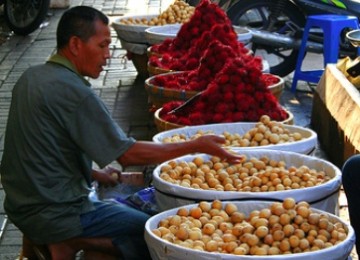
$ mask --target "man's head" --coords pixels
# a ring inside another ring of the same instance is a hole
[[[102,66],[106,65],[106,60],[110,57],[109,50],[109,45],[111,41],[109,23],[109,18],[101,12],[91,7],[85,6],[76,6],[66,11],[60,19],[57,30],[57,48],[59,53],[69,59],[76,67],[80,74],[94,78],[97,78],[102,70]]]

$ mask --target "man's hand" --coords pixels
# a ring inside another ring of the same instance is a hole
[[[204,154],[205,153],[216,156],[230,163],[235,164],[240,163],[244,161],[244,156],[231,151],[232,150],[225,149],[223,145],[226,141],[224,137],[219,136],[215,135],[203,135],[193,140],[197,141],[201,151],[202,149]]]
[[[114,167],[108,166],[102,169],[93,170],[92,175],[93,179],[97,181],[98,183],[103,185],[106,186],[115,186],[120,182],[121,176],[121,171],[120,171]]]

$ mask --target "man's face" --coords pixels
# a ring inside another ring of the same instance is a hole
[[[79,51],[78,61],[78,67],[79,73],[84,76],[88,76],[92,78],[97,78],[100,74],[107,61],[110,57],[109,44],[111,43],[110,30],[109,25],[104,24],[99,20],[95,22],[96,34],[89,38],[87,42],[81,41],[81,47]]]

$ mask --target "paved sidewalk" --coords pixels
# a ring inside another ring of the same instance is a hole
[[[109,108],[115,119],[128,135],[144,140],[150,140],[156,131],[153,121],[153,117],[149,110],[146,93],[144,87],[144,79],[139,77],[131,61],[127,62],[125,67],[122,57],[127,53],[121,46],[114,31],[112,35],[113,42],[111,46],[112,56],[107,67],[98,79],[90,81],[93,87]],[[59,19],[64,9],[50,10],[50,15],[44,27],[25,37],[13,35],[0,45],[0,160],[2,156],[5,129],[8,111],[10,104],[12,87],[23,71],[30,66],[43,62],[55,52],[55,30]],[[121,0],[72,0],[70,6],[81,5],[87,5],[95,7],[101,10],[112,18],[130,13],[158,13],[172,1],[158,0],[131,1]],[[21,234],[15,226],[10,223],[6,218],[3,207],[4,193],[0,182],[0,260],[17,258],[21,248]],[[281,103],[294,114],[296,125],[309,126],[312,106],[312,93],[299,91],[295,95],[288,90],[292,79],[290,75],[286,80],[288,86],[281,99]],[[317,149],[316,156],[324,157],[321,149]],[[304,85],[302,89],[311,90]]]

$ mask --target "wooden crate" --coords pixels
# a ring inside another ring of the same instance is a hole
[[[327,67],[315,91],[314,95],[311,119],[311,125],[313,130],[317,132],[319,141],[330,161],[340,168],[349,157],[360,152],[360,132],[358,131],[360,124],[360,96],[359,92],[346,78],[337,68],[335,64],[330,64]]]
[[[144,186],[144,176],[142,172],[122,172],[121,175],[121,182],[124,183],[133,185],[138,186]]]

